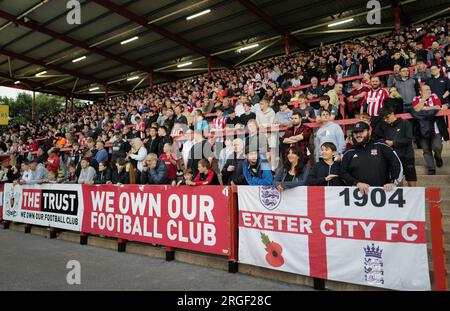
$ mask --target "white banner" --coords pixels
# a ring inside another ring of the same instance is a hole
[[[425,226],[425,188],[398,188],[391,192],[386,192],[381,188],[371,188],[368,196],[361,196],[357,188],[335,187],[300,187],[280,192],[271,187],[240,186],[238,190],[239,206],[239,262],[248,264],[325,279],[399,290],[430,290],[430,285]]]
[[[40,185],[22,185],[4,184],[3,209],[3,218],[6,220],[17,222],[64,229],[75,231],[80,231],[83,217],[83,198],[81,185],[46,184]]]

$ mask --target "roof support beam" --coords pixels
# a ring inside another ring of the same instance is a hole
[[[48,0],[42,0],[37,4],[32,7],[21,14],[17,17],[20,18],[24,17],[27,15],[38,9],[40,7],[50,1]],[[14,23],[11,21],[10,21],[5,24],[1,26],[0,27],[0,31],[4,30],[5,29]]]
[[[52,86],[48,86],[42,83],[34,81],[24,79],[20,79],[21,83],[20,85],[16,85],[12,83],[18,78],[10,77],[8,73],[0,72],[0,77],[4,78],[11,81],[11,85],[5,83],[1,83],[6,86],[15,88],[20,89],[31,90],[29,91],[40,89],[46,89],[49,91],[41,91],[65,97],[72,97],[72,92],[68,90],[58,87]],[[76,95],[76,97],[81,99],[92,100],[93,98],[92,96],[84,95]]]
[[[403,25],[408,26],[412,23],[410,19],[405,13],[401,5],[400,0],[391,0],[391,3],[394,11],[395,23],[395,30],[398,32],[400,29],[401,24],[403,23]]]
[[[122,57],[111,53],[78,40],[71,37],[52,30],[40,25],[36,22],[29,19],[25,20],[21,18],[19,18],[4,11],[0,10],[0,17],[10,21],[47,35],[55,39],[63,41],[73,46],[76,46],[84,49],[92,53],[100,55],[106,58],[111,59],[119,63],[123,64],[133,68],[139,70],[146,72],[152,72],[153,68],[140,64],[131,60],[126,59]],[[163,74],[159,74],[162,78],[170,80],[175,80],[174,76]]]
[[[372,31],[381,31],[392,30],[392,26],[388,26],[384,27],[385,26],[381,27],[370,27],[358,28],[338,29],[327,30],[317,31],[309,31],[300,33],[300,35],[311,35],[322,34],[343,33],[357,32]]]
[[[306,44],[293,35],[290,31],[286,29],[271,17],[264,12],[257,6],[252,2],[249,0],[239,0],[240,3],[244,6],[251,12],[259,17],[267,24],[273,28],[274,30],[283,35],[287,35],[291,41],[297,44],[302,50],[306,50],[307,48]]]
[[[10,76],[11,78],[13,76],[12,72],[11,59],[12,58],[8,57],[8,64]]]
[[[90,75],[84,74],[55,65],[50,64],[46,64],[44,61],[35,59],[30,57],[1,48],[0,49],[0,54],[14,58],[29,63],[60,72],[66,74],[85,80],[101,84],[103,85],[108,83],[107,81],[100,79],[92,78]],[[122,91],[129,92],[128,88],[120,86],[114,86]]]
[[[77,78],[72,89],[71,93],[75,93],[74,92],[77,86],[79,79],[80,78]]]
[[[240,61],[235,65],[236,67],[244,63],[253,58],[268,48],[269,48],[274,45],[278,43],[281,39],[277,39],[279,40],[274,40],[274,41],[270,43],[258,50],[253,53],[244,59]]]
[[[207,58],[210,56],[210,52],[203,49],[199,47],[193,43],[183,38],[182,37],[152,23],[150,23],[144,18],[128,10],[124,7],[116,4],[111,1],[107,0],[92,0],[96,3],[135,23],[145,27],[150,30],[191,50]],[[212,57],[213,61],[226,67],[231,69],[233,66],[233,64],[218,57]]]

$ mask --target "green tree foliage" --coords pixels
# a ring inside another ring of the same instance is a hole
[[[31,121],[32,115],[32,95],[24,92],[20,92],[16,99],[9,98],[5,97],[0,97],[0,104],[8,104],[10,107],[10,117],[12,118],[12,122],[18,124],[24,124],[28,121]],[[65,103],[65,99],[61,97],[45,94],[40,93],[36,95],[36,115],[38,120],[45,113],[51,114],[55,114],[63,109]]]
[[[41,115],[45,113],[50,114],[55,114],[61,111],[64,107],[65,103],[65,99],[62,97],[52,95],[44,94],[38,94],[36,97],[36,111],[38,119]]]

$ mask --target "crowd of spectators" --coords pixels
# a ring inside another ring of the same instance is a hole
[[[436,174],[436,168],[443,165],[441,154],[443,140],[449,140],[445,117],[436,117],[436,111],[448,108],[450,87],[450,22],[442,19],[403,29],[399,32],[352,40],[251,63],[232,70],[221,70],[191,78],[139,90],[127,95],[112,98],[106,103],[99,102],[54,115],[44,115],[36,122],[11,126],[0,133],[0,154],[9,155],[9,164],[2,167],[0,180],[25,184],[48,183],[109,184],[165,184],[194,186],[224,184],[273,185],[280,191],[302,185],[357,185],[363,192],[370,186],[398,185],[405,174],[408,185],[414,186],[416,181],[413,142],[423,151],[429,174]],[[366,120],[356,125],[351,132],[346,132],[333,121],[354,116]],[[414,121],[399,120],[394,114],[409,112],[414,116]],[[348,156],[360,152],[367,152],[356,162]],[[318,129],[307,126],[315,121],[321,124]],[[388,75],[376,75],[384,71],[393,71]],[[357,76],[344,83],[338,80]],[[371,155],[381,159],[372,163]]]

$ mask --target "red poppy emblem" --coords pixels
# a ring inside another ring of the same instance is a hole
[[[271,241],[270,240],[268,236],[262,233],[261,234],[261,239],[263,243],[266,247],[265,249],[267,252],[265,258],[268,264],[274,267],[280,267],[285,264],[284,263],[284,259],[282,255],[282,246],[278,243]]]

